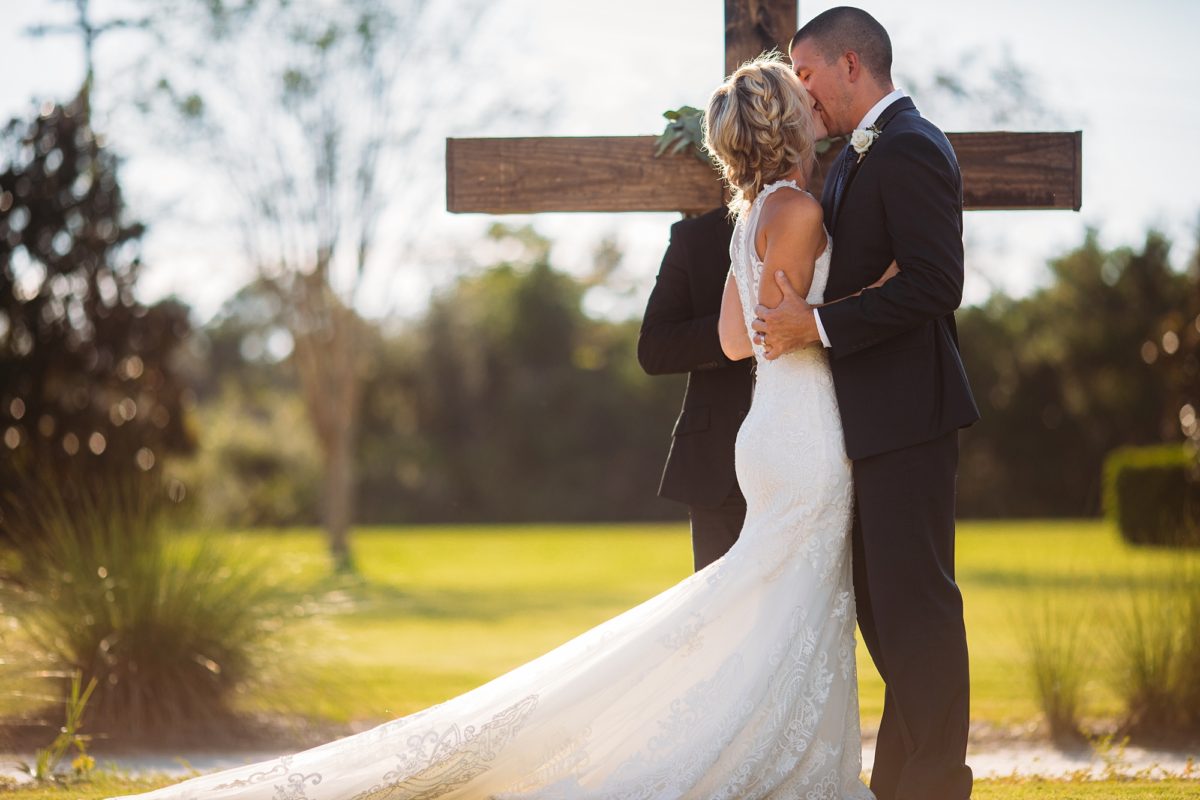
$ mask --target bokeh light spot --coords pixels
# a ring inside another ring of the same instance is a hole
[[[179,503],[185,499],[187,493],[185,484],[176,478],[171,478],[167,490],[168,497],[172,502]]]
[[[1196,410],[1190,403],[1182,406],[1179,413],[1179,417],[1182,431],[1185,436],[1194,437],[1200,432],[1200,427],[1197,423],[1197,415]]]
[[[1167,331],[1162,338],[1162,349],[1165,354],[1170,355],[1174,354],[1178,350],[1180,343],[1178,335],[1173,331]]]
[[[141,358],[135,354],[124,359],[121,363],[120,372],[123,377],[130,380],[136,380],[142,376],[144,368],[144,364]]]

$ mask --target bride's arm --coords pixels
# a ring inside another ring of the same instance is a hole
[[[765,243],[762,260],[764,264],[763,275],[770,276],[782,270],[800,297],[806,297],[810,289],[817,255],[825,250],[826,237],[822,223],[822,210],[820,204],[809,195],[796,192],[776,192],[764,205],[759,232]],[[783,298],[782,291],[775,280],[764,279],[760,282],[758,303],[769,308],[776,308]]]
[[[733,361],[744,359],[753,355],[751,341],[746,327],[737,286],[732,269],[729,270],[723,294],[718,326],[721,347],[726,357]]]

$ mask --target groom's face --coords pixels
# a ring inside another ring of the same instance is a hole
[[[839,60],[829,63],[810,39],[802,39],[790,52],[793,71],[808,90],[814,102],[814,110],[821,118],[829,136],[840,136],[850,132],[858,120],[849,120],[850,87],[844,78],[844,73]]]

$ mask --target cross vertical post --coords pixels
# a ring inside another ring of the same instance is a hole
[[[797,28],[798,4],[793,0],[724,0],[725,28],[725,56],[723,77],[730,74],[745,61],[753,59],[763,52],[777,48],[786,55],[787,45]]]

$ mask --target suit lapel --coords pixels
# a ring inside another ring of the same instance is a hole
[[[838,199],[837,187],[838,179],[842,175],[843,166],[847,158],[851,157],[852,149],[848,143],[831,166],[830,174],[824,183],[821,201],[825,217],[829,222],[831,231],[835,206]]]
[[[908,110],[916,110],[915,104],[910,97],[906,96],[898,99],[882,111],[875,123],[876,126],[881,132],[898,113]]]
[[[835,186],[832,219],[833,226],[835,229],[841,206],[848,191],[849,187],[854,175],[857,171],[859,166],[858,155],[849,144],[847,146],[847,160],[849,163],[848,171],[844,180],[838,182],[841,186]]]
[[[869,155],[869,151],[862,159],[858,159],[857,153],[847,146],[851,158],[855,158],[855,163],[851,167],[840,195],[835,196],[832,212],[833,227],[836,227],[837,221],[841,206],[849,193],[850,187],[860,167]],[[906,96],[896,100],[881,112],[874,125],[882,132],[888,124],[898,113],[908,110],[916,110],[915,105],[910,97]]]

